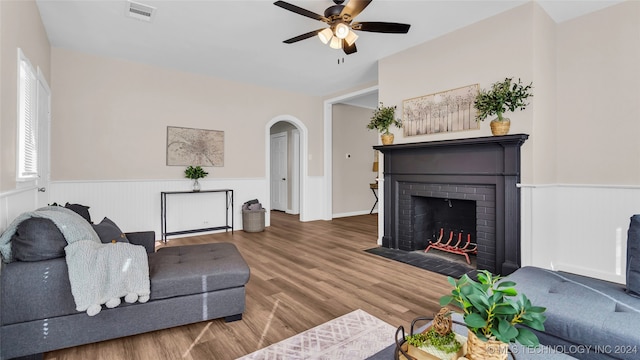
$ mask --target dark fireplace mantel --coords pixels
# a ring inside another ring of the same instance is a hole
[[[431,196],[456,199],[471,199],[479,202],[486,213],[478,217],[478,268],[505,275],[514,271],[520,267],[520,193],[517,185],[520,181],[521,146],[528,138],[527,134],[496,136],[378,146],[373,147],[384,154],[384,224],[383,247],[410,251],[417,250],[410,239],[412,226],[407,214],[410,196]]]

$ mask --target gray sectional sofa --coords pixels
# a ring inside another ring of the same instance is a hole
[[[519,360],[547,359],[552,360],[568,359],[607,360],[613,359],[630,360],[640,359],[640,214],[631,216],[627,239],[626,270],[626,284],[620,284],[564,272],[559,272],[531,266],[520,268],[503,279],[515,282],[518,293],[526,295],[534,305],[545,307],[547,319],[544,324],[545,332],[533,330],[539,338],[542,347],[529,349],[513,343],[511,347]],[[394,355],[395,344],[368,359],[373,360],[391,359]],[[453,318],[463,324],[462,317],[457,313]],[[466,328],[455,330],[464,334]]]
[[[546,307],[547,319],[544,332],[536,332],[542,344],[579,359],[640,359],[640,299],[629,294],[624,285],[573,274],[548,270],[535,267],[523,267],[505,278],[517,282],[516,289],[527,296],[533,304]]]
[[[569,273],[552,271],[535,267],[522,267],[505,278],[517,283],[516,289],[527,296],[533,304],[546,307],[547,319],[544,332],[536,332],[542,344],[543,344],[579,359],[616,359],[633,360],[640,359],[640,215],[636,214],[630,218],[627,241],[626,268],[626,285],[619,284]]]
[[[155,236],[154,232],[126,233],[129,243],[144,246],[147,251],[151,293],[148,302],[125,303],[113,308],[104,307],[95,317],[76,310],[71,290],[65,257],[36,261],[15,261],[1,264],[0,273],[0,359],[7,359],[126,336],[192,323],[221,318],[229,321],[240,320],[245,309],[245,284],[249,281],[250,269],[235,246],[230,243],[218,243],[162,248],[154,252]]]

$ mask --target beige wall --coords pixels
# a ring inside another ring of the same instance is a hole
[[[640,1],[627,1],[618,5],[558,25],[558,71],[557,154],[558,180],[563,183],[612,184],[636,185],[640,184],[640,95]]]
[[[322,175],[322,100],[318,98],[136,63],[95,56],[54,47],[51,52],[53,75],[51,85],[53,94],[52,167],[52,180],[166,179],[183,178],[184,166],[166,166],[166,126],[175,126],[225,131],[225,166],[208,168],[210,178],[241,178],[265,176],[264,156],[266,124],[278,115],[291,115],[303,122],[309,131],[309,176]]]
[[[532,5],[533,25],[533,60],[532,65],[533,69],[534,95],[531,101],[532,105],[532,122],[529,133],[531,137],[525,144],[525,150],[523,154],[523,172],[531,175],[522,178],[524,182],[541,183],[554,183],[558,182],[556,169],[557,139],[557,128],[556,113],[557,109],[556,70],[557,52],[556,48],[557,26],[541,7]]]
[[[534,82],[532,104],[525,111],[507,114],[512,119],[510,134],[525,133],[532,135],[523,147],[522,182],[534,184],[639,184],[640,177],[640,143],[636,140],[640,129],[640,73],[640,2],[628,1],[615,6],[556,25],[538,5],[532,2],[381,60],[379,67],[380,98],[385,104],[402,106],[402,100],[471,84],[478,83],[484,88],[506,76]],[[403,138],[400,130],[396,130],[396,142],[415,142],[491,135],[488,121],[484,121],[480,130]]]
[[[403,100],[478,83],[483,88],[506,77],[522,78],[524,82],[534,81],[533,56],[533,8],[539,5],[529,3],[420,45],[379,61],[379,98],[386,105],[396,105],[401,109]],[[448,139],[487,136],[491,135],[488,121],[484,121],[478,130],[416,136],[404,138],[401,129],[394,129],[396,143],[431,141]],[[531,133],[534,111],[536,104],[535,97],[533,103],[524,111],[506,114],[511,120],[511,133]],[[533,138],[528,141],[523,153],[530,160]],[[532,171],[525,168],[523,172],[528,182],[532,180]]]
[[[332,150],[333,154],[332,165],[333,180],[332,185],[332,213],[337,215],[344,214],[351,214],[370,210],[375,200],[368,184],[375,182],[376,173],[372,171],[374,156],[373,146],[378,144],[378,133],[365,128],[371,117],[373,110],[344,104],[334,104],[333,109],[332,140]],[[346,159],[346,154],[351,154],[350,158]]]
[[[35,69],[40,68],[46,80],[50,83],[50,46],[35,1],[27,0],[19,1],[0,1],[0,145],[2,150],[0,158],[0,168],[2,169],[0,177],[0,192],[16,189],[16,161],[17,89],[18,79],[17,48],[21,48],[23,52]]]

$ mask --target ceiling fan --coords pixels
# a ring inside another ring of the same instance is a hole
[[[362,31],[384,33],[393,33],[404,34],[409,31],[410,25],[408,24],[385,22],[353,22],[354,18],[359,14],[370,4],[372,0],[349,0],[346,5],[342,5],[345,0],[332,0],[336,4],[327,8],[324,12],[324,16],[283,1],[277,1],[273,4],[298,14],[304,16],[326,23],[329,27],[316,30],[282,41],[289,44],[313,37],[317,35],[324,44],[329,43],[330,47],[337,49],[342,49],[347,55],[357,52],[355,42],[358,36],[354,31]]]

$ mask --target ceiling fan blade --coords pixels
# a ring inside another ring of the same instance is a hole
[[[382,22],[361,22],[357,23],[352,23],[352,30],[357,30],[370,32],[387,33],[396,33],[403,34],[408,32],[411,25],[407,24],[398,23]]]
[[[349,55],[353,53],[357,52],[357,50],[355,42],[351,45],[347,45],[349,44],[343,38],[342,43],[342,48],[346,55]]]
[[[347,4],[343,9],[340,15],[343,17],[348,14],[352,20],[354,18],[361,12],[370,4],[372,0],[349,0]]]
[[[317,35],[317,34],[323,30],[325,29],[323,28],[321,29],[315,30],[298,36],[285,40],[282,42],[289,44],[293,43],[310,38]]]
[[[283,1],[277,1],[273,3],[275,5],[298,14],[304,16],[327,23],[330,20],[323,16],[313,12],[297,6]]]

